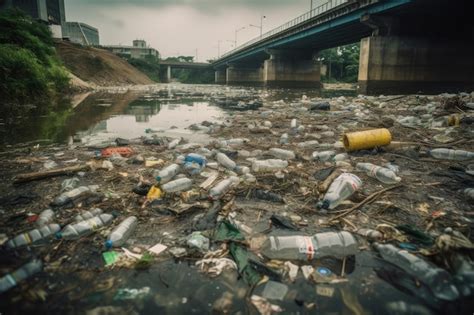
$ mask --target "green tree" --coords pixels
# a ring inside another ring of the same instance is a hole
[[[327,66],[327,73],[323,80],[327,82],[332,82],[336,81],[345,82],[356,82],[357,80],[359,64],[359,43],[355,44],[352,44],[335,48],[328,49],[320,52],[319,59],[322,63]]]

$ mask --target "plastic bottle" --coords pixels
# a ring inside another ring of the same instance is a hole
[[[235,138],[233,139],[224,140],[220,141],[220,145],[221,147],[232,146],[239,146],[244,144],[250,141],[246,138]]]
[[[387,184],[393,184],[397,183],[401,181],[401,178],[396,175],[396,173],[391,170],[390,169],[378,166],[371,163],[358,163],[357,162],[356,167],[358,170],[366,172],[368,176],[375,178],[381,182]]]
[[[281,149],[279,148],[271,148],[268,153],[278,159],[290,160],[295,158],[295,154],[293,151]]]
[[[123,221],[110,233],[106,242],[104,246],[109,249],[113,247],[117,247],[123,245],[134,231],[137,225],[137,217],[133,216],[130,216]]]
[[[40,213],[36,222],[35,223],[37,227],[41,227],[53,221],[54,217],[54,211],[53,211],[50,209],[46,209]]]
[[[112,221],[114,217],[110,214],[104,213],[87,220],[76,223],[70,224],[63,228],[62,232],[59,232],[57,236],[66,240],[74,240],[92,233],[96,230],[108,224]]]
[[[223,195],[235,185],[239,183],[239,178],[234,176],[232,176],[228,178],[221,181],[212,188],[210,189],[209,194],[209,198],[213,200],[217,200],[221,198]]]
[[[362,184],[360,178],[353,174],[349,173],[343,173],[332,182],[327,191],[322,201],[317,205],[321,208],[326,209],[333,209],[339,205],[343,201],[352,195],[355,191],[359,189]]]
[[[434,149],[430,151],[430,155],[436,159],[449,160],[461,161],[474,159],[474,152],[472,152],[461,150],[455,150],[444,148],[437,148],[439,149]]]
[[[336,154],[336,152],[334,151],[323,151],[319,152],[315,151],[317,152],[313,152],[312,156],[315,161],[319,161],[323,162],[331,160]]]
[[[395,302],[390,302],[385,305],[386,310],[388,314],[397,315],[432,315],[433,313],[431,310],[426,307],[420,304],[409,304],[404,301],[397,301]]]
[[[312,236],[290,235],[292,236],[270,236],[264,243],[262,247],[261,253],[269,259],[288,260],[314,260],[329,256],[337,258],[343,258],[347,256],[354,255],[358,252],[358,245],[353,235],[345,230],[341,232],[331,232],[319,233]]]
[[[301,142],[297,144],[298,147],[303,148],[318,148],[320,145],[318,141],[316,140],[311,140],[309,141]]]
[[[189,162],[196,163],[202,166],[205,166],[207,163],[207,159],[203,156],[199,154],[193,153],[189,153],[191,154],[187,154],[184,160],[184,162]]]
[[[252,170],[255,172],[259,172],[276,171],[284,169],[288,166],[288,162],[283,160],[277,159],[270,159],[266,160],[256,160],[252,162]]]
[[[52,203],[53,206],[62,206],[77,199],[82,195],[88,193],[92,193],[96,192],[99,187],[98,185],[92,185],[88,186],[81,186],[72,190],[63,193],[57,197],[56,197]]]
[[[48,239],[53,236],[60,230],[60,226],[57,224],[48,224],[50,225],[45,225],[39,228],[31,230],[25,233],[20,234],[15,237],[11,239],[6,243],[7,247],[12,248],[16,248],[28,245],[35,244]]]
[[[297,120],[296,119],[292,119],[290,124],[290,128],[293,130],[295,130],[298,126]]]
[[[358,229],[356,233],[366,238],[371,241],[379,241],[383,239],[383,234],[380,232],[376,230],[370,229],[366,229],[362,228],[364,229]]]
[[[18,269],[0,278],[0,293],[5,292],[14,287],[20,282],[24,280],[41,271],[43,267],[42,260],[35,259],[27,263]]]
[[[439,268],[433,264],[426,261],[412,254],[405,250],[396,247],[390,244],[383,244],[375,243],[374,248],[379,252],[383,259],[399,267],[416,278],[421,282],[427,285],[435,296],[440,299],[451,301],[456,300],[459,296],[459,292],[453,284],[451,275],[446,270]]]
[[[159,171],[154,174],[156,179],[160,184],[164,184],[168,182],[175,176],[179,173],[181,167],[177,164],[172,164],[168,166]]]
[[[89,211],[83,211],[79,214],[75,216],[74,220],[75,222],[79,222],[91,219],[92,218],[101,214],[102,214],[103,211],[100,209],[98,208],[94,208]]]
[[[236,164],[233,160],[229,158],[226,154],[220,152],[216,154],[216,158],[219,164],[223,166],[228,169],[233,170],[235,169],[237,165]]]
[[[170,150],[176,148],[177,144],[178,146],[179,144],[181,140],[182,139],[176,139],[172,140],[169,144],[168,142],[168,149]]]
[[[289,142],[289,137],[287,133],[285,133],[281,135],[279,142],[281,144],[288,144]]]
[[[191,179],[187,178],[180,178],[175,180],[174,180],[167,183],[161,186],[162,190],[166,192],[167,193],[173,193],[188,190],[192,187],[193,182]]]

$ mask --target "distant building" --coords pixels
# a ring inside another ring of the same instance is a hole
[[[87,24],[80,22],[66,22],[63,28],[63,36],[68,38],[71,42],[83,45],[90,46],[96,46],[100,45],[99,37],[99,33],[98,29]]]
[[[159,52],[155,49],[148,46],[147,45],[145,40],[133,40],[133,46],[121,45],[107,45],[102,47],[120,56],[129,58],[140,59],[144,59],[150,56],[154,57],[159,58]]]

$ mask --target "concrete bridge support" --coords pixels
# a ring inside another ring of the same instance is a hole
[[[303,52],[295,50],[291,51],[285,50],[269,50],[270,59],[264,61],[264,73],[263,78],[266,86],[289,87],[298,87],[319,88],[321,87],[320,78],[320,63],[317,61],[312,52]]]
[[[226,84],[227,80],[226,79],[226,68],[215,69],[215,83],[218,84]]]
[[[243,65],[245,66],[237,65],[230,65],[227,69],[226,74],[226,78],[227,84],[232,85],[263,85],[263,66],[255,66]]]
[[[166,74],[165,83],[170,83],[172,78],[171,75],[171,66],[167,66]]]
[[[452,91],[474,91],[474,45],[471,41],[434,39],[426,39],[398,36],[374,36],[361,39],[359,73],[359,92],[365,94],[380,94],[425,93],[436,93]]]

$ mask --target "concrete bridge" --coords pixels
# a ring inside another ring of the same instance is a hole
[[[171,72],[172,68],[185,69],[199,69],[203,70],[212,68],[212,65],[209,63],[189,62],[169,61],[160,61],[160,65],[165,67],[167,68],[166,73],[166,77],[165,79],[167,83],[171,82],[172,76],[171,77]]]
[[[360,41],[359,82],[359,92],[367,94],[387,94],[421,92],[429,93],[442,91],[461,90],[470,91],[474,90],[474,24],[465,1],[431,0],[332,0],[240,46],[224,55],[212,64],[215,70],[215,81],[219,84],[263,84],[269,86],[308,87],[320,87],[320,63],[317,59],[318,51]]]

